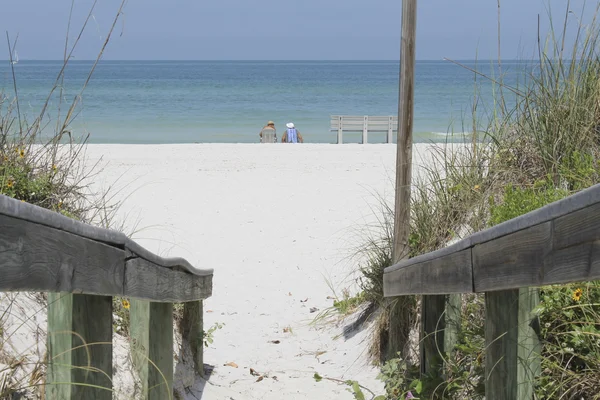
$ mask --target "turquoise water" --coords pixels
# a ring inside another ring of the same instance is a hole
[[[286,122],[293,121],[308,142],[335,143],[337,133],[329,131],[330,115],[397,115],[399,62],[390,61],[149,61],[103,61],[98,66],[83,96],[72,130],[77,136],[90,133],[90,143],[182,143],[205,142],[258,142],[258,133],[267,120],[274,120],[280,134]],[[474,73],[447,61],[418,61],[416,68],[414,123],[414,141],[445,140],[448,132],[461,132],[471,129],[471,107],[475,90]],[[61,63],[53,61],[21,61],[14,65],[22,113],[32,117],[38,113],[61,68]],[[69,103],[78,93],[93,63],[86,61],[73,61],[67,67],[64,85],[64,97]],[[484,112],[492,103],[492,85],[478,77],[479,111]],[[9,97],[14,94],[9,62],[1,62],[0,67],[0,87]],[[516,62],[503,62],[506,83],[515,84],[524,64]],[[464,61],[465,65],[496,76],[498,72],[491,62]],[[55,94],[46,121],[55,124],[58,98]],[[344,142],[360,142],[360,133],[344,135]],[[383,142],[385,134],[369,134],[369,142]]]

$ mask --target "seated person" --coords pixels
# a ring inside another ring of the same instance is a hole
[[[263,127],[263,128],[259,134],[260,139],[261,143],[276,143],[277,141],[275,125],[273,121],[268,121],[267,125]]]
[[[299,131],[297,130],[292,122],[286,124],[287,128],[282,137],[282,143],[303,143],[303,138]]]

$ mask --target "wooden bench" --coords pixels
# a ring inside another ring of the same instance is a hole
[[[393,143],[393,134],[398,128],[398,121],[397,116],[342,116],[332,115],[330,131],[337,131],[337,144],[343,144],[343,131],[354,132],[362,132],[362,144],[368,144],[368,132],[387,132],[386,139],[386,143]]]
[[[539,301],[536,287],[555,284],[600,280],[600,185],[596,185],[562,200],[470,236],[448,247],[400,262],[384,270],[384,297],[419,294],[423,296],[421,311],[423,341],[421,348],[422,371],[431,376],[443,377],[441,355],[451,351],[460,328],[460,293],[485,293],[485,359],[485,399],[493,400],[532,399],[536,375],[540,373],[540,353],[539,322],[534,311]]]
[[[183,346],[190,346],[196,372],[203,376],[203,331],[202,300],[212,295],[213,269],[197,269],[181,258],[162,258],[148,251],[121,233],[84,224],[54,212],[4,196],[0,194],[0,291],[25,291],[48,292],[47,371],[45,394],[47,400],[103,399],[112,400],[113,352],[112,346],[113,328],[113,295],[130,299],[130,334],[134,367],[141,382],[144,399],[172,399],[173,393],[173,303],[184,303],[182,330]]]

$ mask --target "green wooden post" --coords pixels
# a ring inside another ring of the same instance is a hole
[[[486,323],[485,327],[486,349],[486,358],[485,363],[487,379],[485,383],[486,400],[529,400],[533,398],[534,379],[540,370],[540,363],[539,356],[541,349],[539,338],[539,322],[536,316],[532,312],[539,302],[539,297],[537,289],[529,288],[522,288],[485,293],[486,310]]]
[[[182,334],[183,342],[189,343],[192,351],[196,373],[203,377],[204,377],[203,348],[203,301],[193,301],[184,303],[184,309],[182,325]]]
[[[73,399],[112,400],[112,297],[63,293],[48,293],[48,368],[45,392],[46,400],[69,400]]]
[[[453,348],[457,340],[460,323],[460,314],[461,294],[453,294],[451,295],[424,295],[422,298],[422,316],[420,350],[421,358],[421,373],[431,376],[437,376],[442,380],[442,369],[444,360],[447,355]]]
[[[142,385],[143,399],[152,400],[168,400],[173,398],[173,304],[143,301],[134,299],[131,303],[130,314],[130,328],[132,343],[133,361]]]
[[[458,343],[462,317],[461,313],[462,299],[462,294],[451,294],[446,296],[446,307],[445,322],[446,324],[444,334],[444,348],[447,354],[451,352],[456,344]]]

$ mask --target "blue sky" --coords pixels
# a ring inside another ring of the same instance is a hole
[[[399,59],[401,0],[129,0],[105,54],[105,59],[191,59],[231,60],[236,59]],[[444,57],[459,59],[488,59],[497,57],[497,0],[418,0],[417,59],[439,60]],[[17,51],[21,59],[58,59],[62,56],[71,0],[2,0],[0,59],[6,59],[8,53],[4,30],[14,39],[18,33]],[[502,58],[532,57],[537,33],[537,14],[541,15],[543,33],[547,33],[548,7],[559,23],[563,19],[567,0],[501,0]],[[113,20],[121,0],[100,0],[75,54],[75,59],[91,59],[96,55]],[[76,0],[70,38],[74,38],[92,4],[92,0]],[[584,0],[573,0],[572,8],[578,16]],[[593,13],[594,1],[588,1],[588,16]],[[572,15],[571,24],[577,24]]]

